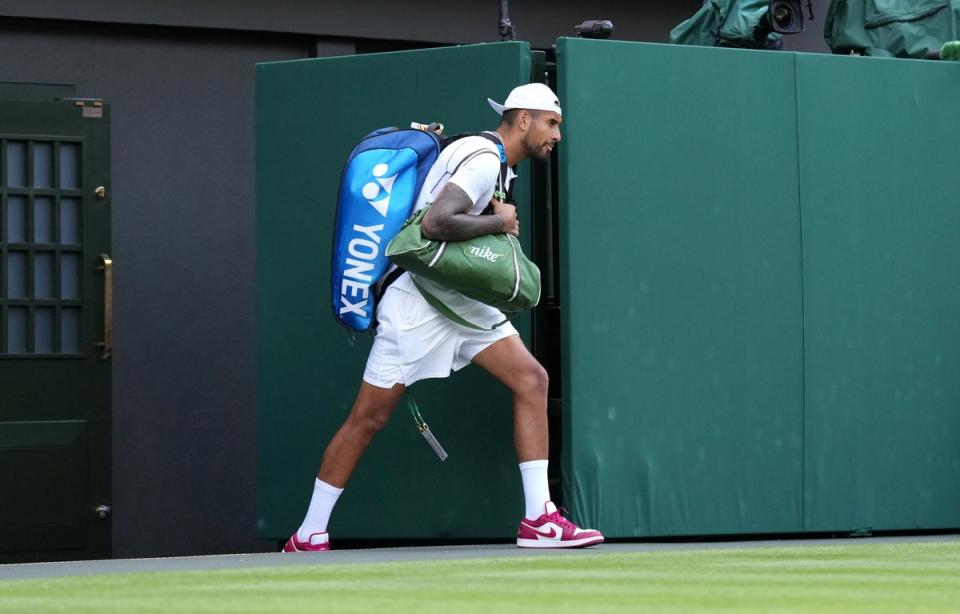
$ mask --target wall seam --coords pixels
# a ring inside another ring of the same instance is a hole
[[[794,53],[794,83],[796,140],[797,154],[797,209],[798,219],[800,280],[800,402],[801,456],[800,531],[804,533],[807,525],[806,494],[806,364],[805,350],[806,346],[806,339],[805,270],[804,263],[805,257],[803,227],[802,161],[801,134],[800,122],[799,75],[799,53]]]

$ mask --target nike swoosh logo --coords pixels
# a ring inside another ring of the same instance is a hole
[[[525,526],[537,534],[538,539],[549,540],[555,540],[559,537],[560,533],[560,529],[554,525],[551,530],[547,531],[541,531],[529,525],[524,523],[524,527]]]

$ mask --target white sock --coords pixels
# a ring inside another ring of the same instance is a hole
[[[535,460],[519,464],[523,485],[525,501],[525,518],[535,520],[545,513],[545,505],[550,499],[548,480],[548,460]]]
[[[313,494],[304,520],[297,532],[298,540],[307,541],[312,534],[326,532],[330,515],[334,506],[343,490],[342,488],[337,488],[316,478]]]

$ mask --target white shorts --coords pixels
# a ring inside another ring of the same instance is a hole
[[[509,321],[491,331],[479,331],[455,324],[427,303],[421,296],[391,286],[385,293],[377,311],[379,323],[362,380],[372,385],[383,388],[390,388],[399,383],[409,386],[422,379],[445,377],[469,364],[476,355],[498,340],[519,333]]]

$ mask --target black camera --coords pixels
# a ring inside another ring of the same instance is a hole
[[[761,20],[755,32],[758,40],[764,39],[772,32],[783,34],[795,34],[803,32],[805,28],[801,0],[771,0],[766,13]]]
[[[578,36],[583,38],[602,39],[608,38],[612,35],[614,28],[612,21],[608,20],[587,20],[573,27]]]

